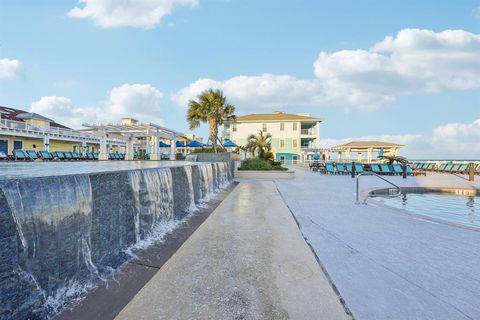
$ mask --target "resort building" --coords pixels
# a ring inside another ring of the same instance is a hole
[[[247,144],[247,137],[251,134],[257,134],[260,132],[272,134],[272,149],[276,159],[281,161],[296,162],[302,159],[302,150],[306,149],[319,148],[320,138],[320,128],[321,118],[312,117],[307,114],[291,114],[280,112],[274,112],[267,114],[252,114],[237,117],[235,121],[224,123],[223,139],[232,141],[239,146],[243,146]]]
[[[7,155],[12,155],[14,150],[33,150],[37,152],[42,150],[51,151],[72,151],[82,153],[91,151],[96,152],[99,150],[100,138],[98,137],[86,134],[63,125],[41,115],[22,110],[0,106],[0,151]],[[125,145],[125,141],[113,138],[107,138],[107,142],[114,146],[118,146]]]
[[[85,125],[88,129],[75,130],[41,115],[22,110],[0,106],[0,154],[13,155],[15,150],[31,150],[37,152],[42,151],[77,152],[84,155],[88,152],[98,152],[100,160],[107,160],[110,153],[125,153],[125,159],[129,160],[133,159],[135,154],[142,158],[148,153],[150,159],[157,160],[164,158],[175,159],[177,141],[189,142],[188,138],[182,133],[151,123],[143,124],[132,118],[123,118],[120,124],[99,124]],[[167,141],[170,146],[167,152],[161,146],[161,141]]]

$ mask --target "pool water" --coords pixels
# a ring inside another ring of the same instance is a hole
[[[382,202],[390,206],[407,210],[414,213],[431,217],[447,221],[475,227],[480,227],[480,197],[476,196],[456,195],[456,194],[440,192],[414,193],[404,193],[401,196],[393,198],[377,198]]]

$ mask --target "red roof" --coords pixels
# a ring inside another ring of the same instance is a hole
[[[30,113],[30,112],[18,109],[16,109],[8,107],[0,106],[1,119],[6,119],[21,122],[25,122],[23,119],[16,117],[20,114],[26,113]],[[70,128],[58,123],[51,121],[50,124],[51,127],[55,127],[63,129],[70,129]]]

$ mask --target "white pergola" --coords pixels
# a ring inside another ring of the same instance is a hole
[[[92,129],[101,133],[101,140],[100,145],[99,160],[108,160],[107,137],[109,133],[120,134],[126,138],[126,151],[125,160],[133,160],[134,151],[133,148],[135,142],[139,142],[138,138],[145,138],[146,142],[146,151],[150,156],[150,160],[160,160],[161,156],[159,144],[161,138],[170,142],[170,160],[175,160],[176,154],[176,142],[180,136],[184,136],[184,134],[180,132],[158,125],[151,123],[133,123],[131,124],[83,124],[83,126]]]

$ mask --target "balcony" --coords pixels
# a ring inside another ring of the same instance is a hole
[[[308,129],[301,129],[301,135],[304,136],[316,136],[317,134],[317,130],[315,128],[312,128]]]

